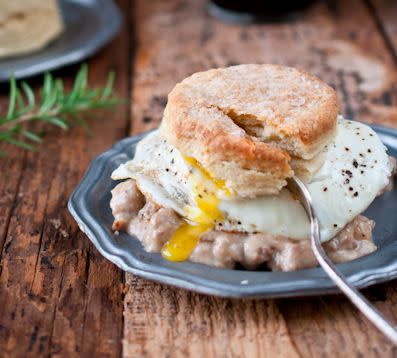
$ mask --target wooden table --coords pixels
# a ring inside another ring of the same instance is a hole
[[[208,68],[243,63],[279,63],[304,68],[320,76],[337,89],[343,114],[351,118],[397,127],[397,2],[384,0],[320,2],[301,17],[291,22],[244,26],[223,23],[209,16],[205,9],[205,1],[118,0],[126,18],[121,33],[114,41],[89,61],[91,84],[103,84],[109,68],[117,71],[117,90],[120,96],[131,99],[129,106],[112,112],[102,112],[99,119],[90,121],[94,136],[89,137],[79,128],[65,133],[51,129],[37,153],[7,147],[9,157],[0,159],[0,247],[1,253],[0,298],[0,355],[6,357],[48,356],[137,357],[229,357],[236,356],[259,357],[397,357],[397,350],[341,296],[251,301],[228,300],[204,296],[156,284],[123,272],[102,257],[79,230],[66,209],[67,198],[81,178],[91,159],[119,139],[158,126],[166,100],[166,95],[176,83],[191,73]],[[397,319],[397,282],[393,281],[363,291],[387,317]],[[78,67],[73,67],[56,72],[70,82]],[[0,103],[7,103],[7,92],[3,90]]]

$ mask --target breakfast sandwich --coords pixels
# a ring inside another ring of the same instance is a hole
[[[287,188],[287,180],[295,175],[303,180],[312,196],[315,210],[320,222],[321,236],[326,251],[334,262],[344,262],[369,254],[377,249],[371,238],[375,222],[362,214],[375,198],[390,187],[395,168],[395,159],[391,158],[375,132],[368,125],[345,119],[339,115],[336,93],[332,88],[314,76],[297,69],[274,65],[240,65],[193,74],[174,87],[169,96],[160,128],[150,133],[137,145],[135,157],[115,170],[111,179],[122,180],[112,191],[111,207],[114,217],[113,230],[124,230],[140,240],[148,252],[160,252],[165,259],[173,261],[188,260],[218,267],[231,268],[238,264],[252,270],[260,266],[275,270],[288,271],[317,266],[310,245],[310,223],[303,207]]]

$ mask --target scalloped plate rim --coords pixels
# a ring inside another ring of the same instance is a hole
[[[294,273],[302,273],[300,280],[281,282],[270,282],[244,285],[225,283],[212,279],[201,277],[191,273],[187,273],[175,267],[168,267],[164,265],[145,262],[139,259],[139,252],[135,256],[130,252],[126,252],[119,248],[115,247],[115,237],[107,233],[104,224],[94,218],[87,208],[87,195],[89,195],[89,188],[102,179],[101,174],[109,160],[119,154],[126,154],[125,150],[133,146],[149,132],[122,139],[116,143],[108,150],[94,158],[80,183],[70,197],[68,204],[68,209],[77,222],[80,228],[88,237],[102,255],[125,271],[147,279],[177,287],[205,294],[224,297],[250,298],[296,297],[340,293],[337,288],[328,277],[304,277],[309,272],[315,272],[321,268],[296,271]],[[387,261],[348,275],[350,282],[359,288],[367,287],[379,283],[385,282],[397,277],[397,255],[395,259],[391,258]],[[226,275],[239,271],[208,267],[204,265],[187,262],[178,265],[189,265],[200,271],[210,271],[215,270],[219,273]],[[393,137],[396,142],[395,150],[397,150],[397,131],[389,128],[371,125],[381,136]],[[349,266],[351,261],[337,266],[343,269]],[[250,274],[259,272],[244,271],[249,279]],[[272,275],[272,272],[263,272],[263,274]],[[159,254],[149,254],[154,255],[158,258]]]

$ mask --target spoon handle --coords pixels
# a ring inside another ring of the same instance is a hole
[[[336,267],[327,255],[322,246],[320,238],[320,233],[319,222],[314,210],[310,193],[303,182],[298,178],[295,177],[290,180],[289,185],[293,192],[298,193],[300,200],[304,207],[311,223],[311,246],[316,258],[321,266],[328,275],[357,308],[386,336],[392,341],[394,345],[397,345],[397,331],[394,327],[375,306],[370,303],[356,288],[350,284],[344,276]]]

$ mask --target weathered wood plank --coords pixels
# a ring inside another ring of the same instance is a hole
[[[352,118],[397,126],[395,68],[392,57],[367,7],[360,1],[340,2],[328,6],[321,1],[302,18],[289,23],[240,26],[223,23],[212,18],[205,11],[205,1],[187,2],[175,0],[166,2],[137,0],[135,16],[138,46],[136,54],[133,87],[132,128],[134,133],[156,127],[160,121],[167,94],[175,84],[191,73],[209,68],[241,63],[279,63],[303,68],[320,76],[338,90],[342,113]],[[128,293],[125,298],[125,324],[124,353],[125,357],[146,356],[184,356],[188,355],[225,356],[373,356],[393,357],[397,351],[341,296],[292,300],[235,301],[207,297],[152,283],[127,274]],[[395,290],[396,282],[386,285],[386,301],[375,301],[376,305],[392,318],[397,313]],[[378,296],[385,286],[372,289]]]
[[[375,22],[368,12],[368,8],[358,1],[338,2],[329,9],[325,4],[318,4],[309,11],[304,18],[291,23],[243,26],[222,23],[207,15],[205,9],[205,1],[198,1],[191,5],[182,1],[154,2],[146,5],[138,0],[136,17],[138,49],[136,54],[132,117],[135,132],[142,131],[156,126],[161,118],[162,110],[166,102],[167,94],[177,82],[194,72],[210,68],[242,63],[278,63],[300,67],[320,76],[338,90],[343,114],[353,117],[381,123],[397,123],[394,114],[395,108],[388,108],[396,101],[392,83],[395,73],[393,60],[376,28]],[[366,26],[362,26],[363,20]]]
[[[23,168],[25,161],[25,155],[22,149],[16,148],[9,148],[9,146],[1,145],[0,150],[1,151],[7,152],[7,157],[0,159],[0,252],[3,247],[5,242],[6,234],[13,208],[18,199],[18,191],[20,183],[20,179],[19,176]],[[23,196],[23,192],[19,193],[19,198]],[[1,272],[1,265],[0,270]]]
[[[19,174],[23,169],[25,161],[25,154],[23,150],[19,148],[9,146],[1,142],[0,147],[0,153],[6,153],[7,157],[0,158],[0,252],[2,249],[5,242],[6,233],[13,208],[18,198],[18,190],[20,183],[20,179]],[[9,91],[8,84],[3,84],[0,88],[0,107],[3,113],[6,109],[8,105],[7,97]],[[24,193],[19,193],[20,198]],[[0,273],[1,271],[1,265],[0,267]]]
[[[66,208],[68,198],[85,171],[90,158],[112,145],[114,141],[124,136],[128,127],[128,112],[124,107],[115,111],[98,113],[97,118],[91,122],[93,136],[87,136],[81,128],[66,133],[50,130],[38,152],[27,154],[25,169],[21,174],[20,187],[15,206],[8,226],[2,258],[2,270],[0,278],[0,345],[3,356],[66,356],[79,354],[98,356],[119,356],[121,352],[122,322],[122,273],[116,267],[99,255],[73,221]],[[129,45],[129,25],[126,21],[122,32],[114,42],[108,46],[89,62],[90,70],[90,83],[97,85],[103,84],[110,69],[117,70],[117,90],[121,97],[128,97],[129,52],[125,50]],[[58,73],[69,75],[66,79],[68,84],[77,67]],[[119,4],[127,11],[129,6],[128,0],[120,0]],[[2,160],[2,165],[6,165],[10,159]]]
[[[381,31],[384,32],[385,40],[391,48],[394,54],[395,60],[397,64],[397,25],[396,21],[397,15],[397,4],[395,1],[383,0],[368,0],[369,7],[376,17]]]
[[[222,357],[239,356],[254,357],[279,356],[300,357],[299,352],[294,346],[283,318],[272,300],[262,301],[252,301],[228,300],[209,297],[167,287],[128,275],[129,290],[126,296],[125,305],[125,328],[124,357],[154,357],[158,356],[181,357],[195,356],[200,357]]]

